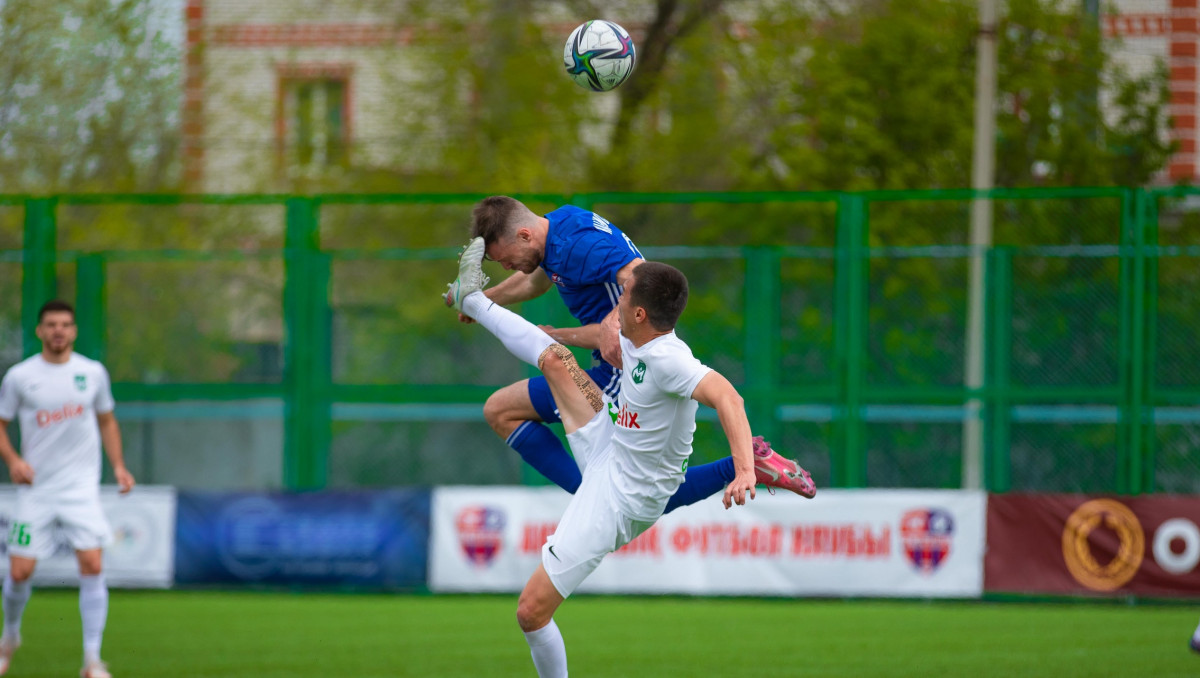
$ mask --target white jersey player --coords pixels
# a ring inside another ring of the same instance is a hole
[[[601,562],[605,556],[633,540],[655,522],[682,481],[691,451],[698,401],[715,409],[728,439],[736,473],[723,494],[726,508],[754,497],[756,480],[750,427],[742,398],[726,378],[700,363],[673,330],[687,300],[687,280],[681,272],[665,264],[650,261],[637,266],[618,303],[623,371],[619,412],[609,416],[600,388],[577,364],[571,352],[529,321],[493,303],[480,291],[487,281],[480,267],[485,248],[482,238],[475,238],[460,257],[460,274],[447,295],[457,309],[495,334],[512,354],[542,371],[555,397],[572,452],[582,471],[581,484],[542,551],[542,562],[520,595],[517,614],[540,678],[567,676],[565,643],[552,617],[557,608]]]
[[[21,617],[31,594],[30,578],[38,560],[51,556],[57,547],[54,538],[57,530],[76,552],[80,574],[80,606],[83,630],[84,666],[80,674],[85,678],[107,678],[110,674],[99,656],[107,614],[108,594],[102,571],[102,551],[112,536],[100,504],[101,442],[122,492],[129,492],[135,481],[125,466],[108,373],[102,364],[72,352],[77,330],[71,305],[53,300],[41,308],[36,332],[43,345],[43,351],[12,367],[0,382],[0,455],[8,466],[10,477],[18,486],[17,510],[9,526],[7,545],[11,564],[3,585],[4,628],[0,638],[0,674],[5,673],[20,642]],[[19,423],[23,451],[19,456],[7,435],[7,425],[15,418]]]

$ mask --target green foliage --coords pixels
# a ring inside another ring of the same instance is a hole
[[[167,22],[178,20],[153,0],[64,0],[51,3],[34,0],[8,0],[0,4],[0,54],[4,54],[0,80],[0,190],[10,192],[166,190],[174,187],[177,165],[180,60],[176,48],[163,36]]]

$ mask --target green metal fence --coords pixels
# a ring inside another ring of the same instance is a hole
[[[992,491],[1200,492],[1200,368],[1194,339],[1200,326],[1200,222],[1193,205],[1200,191],[1105,188],[921,192],[518,195],[537,210],[568,202],[596,210],[630,233],[647,257],[673,263],[690,275],[693,293],[679,330],[701,359],[726,374],[744,392],[754,429],[797,456],[824,487],[958,487],[964,485],[964,420],[982,423],[983,486]],[[167,196],[67,195],[47,197],[0,196],[1,369],[39,349],[33,331],[39,304],[56,295],[76,302],[80,353],[104,360],[112,373],[129,463],[141,480],[193,487],[298,489],[402,484],[542,482],[484,424],[480,405],[495,388],[532,374],[480,329],[459,325],[440,302],[475,195]],[[976,258],[984,264],[984,380],[977,388],[964,385],[970,268]],[[995,225],[995,245],[978,249],[965,244],[972,200],[989,200]],[[728,453],[710,411],[701,415],[694,462]],[[547,296],[519,309],[536,322],[562,325],[571,322],[559,302]]]

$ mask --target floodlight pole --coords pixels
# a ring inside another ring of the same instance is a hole
[[[979,0],[979,29],[977,37],[976,81],[972,170],[972,188],[978,191],[992,189],[994,181],[995,105],[997,82],[996,0]],[[965,386],[971,390],[984,385],[984,298],[985,293],[984,266],[986,253],[992,244],[992,212],[990,199],[977,196],[972,202],[970,225],[970,240],[971,250],[965,368]],[[963,425],[962,485],[964,489],[982,489],[983,448],[982,401],[977,396],[967,399]]]

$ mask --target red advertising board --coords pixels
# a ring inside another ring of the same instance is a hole
[[[987,509],[987,548],[984,565],[984,587],[986,592],[1010,592],[1200,597],[1200,496],[1096,496],[1072,494],[990,494]]]

